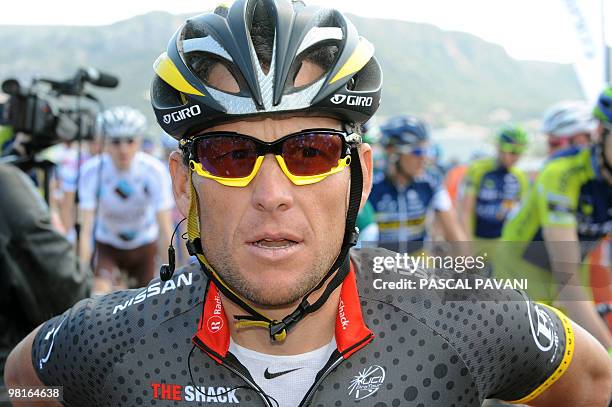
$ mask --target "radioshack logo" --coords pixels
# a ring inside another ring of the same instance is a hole
[[[223,310],[221,299],[218,293],[214,296],[214,301],[213,316],[209,317],[206,324],[209,332],[213,333],[217,333],[222,329],[223,325],[223,318],[221,317]]]
[[[180,110],[163,116],[163,123],[168,124],[171,122],[178,122],[184,120],[184,119],[193,117],[201,114],[201,109],[199,105],[194,105],[194,106],[186,108]]]
[[[207,327],[210,333],[216,333],[218,332],[222,329],[223,325],[223,320],[220,316],[212,315],[207,321]]]
[[[355,400],[362,400],[376,393],[383,383],[385,379],[385,371],[383,367],[377,365],[373,365],[359,373],[351,382],[348,388],[350,396],[354,394]]]
[[[336,94],[330,98],[330,102],[337,105],[342,103],[346,103],[346,105],[351,106],[361,106],[368,107],[372,105],[373,101],[373,97],[360,96],[352,95],[347,96],[347,95]]]
[[[345,312],[345,305],[341,298],[340,300],[339,305],[339,317],[340,323],[342,327],[342,330],[346,330],[346,329],[350,322]]]
[[[196,386],[189,385],[183,386],[178,384],[156,383],[152,383],[151,386],[153,394],[152,395],[154,400],[162,400],[181,401],[196,402],[230,404],[228,403],[241,404],[235,394],[237,389],[228,387]]]

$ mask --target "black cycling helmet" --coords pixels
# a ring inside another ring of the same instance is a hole
[[[381,139],[381,144],[386,147],[410,145],[428,141],[430,137],[428,128],[425,122],[411,115],[402,115],[387,120],[380,128],[382,136]]]
[[[225,296],[238,305],[249,315],[233,316],[238,326],[256,326],[268,328],[272,340],[283,340],[289,330],[305,316],[319,309],[350,271],[349,249],[357,242],[358,230],[355,226],[363,185],[361,164],[358,149],[361,139],[358,132],[362,124],[372,116],[379,105],[382,80],[381,70],[373,55],[373,46],[358,35],[354,26],[338,11],[287,0],[238,0],[229,8],[220,6],[214,12],[191,18],[172,37],[167,50],[155,63],[156,76],[152,82],[151,101],[162,130],[181,141],[181,150],[187,144],[185,138],[218,123],[232,121],[245,117],[283,114],[335,117],[343,122],[347,131],[346,140],[350,147],[350,188],[343,241],[338,256],[322,280],[305,295],[297,308],[281,320],[272,320],[251,306],[223,280],[205,258],[201,242],[197,191],[191,182],[191,200],[187,223],[187,246],[190,254],[196,256],[203,271]],[[236,90],[220,89],[209,82],[209,75],[222,66],[234,78]],[[322,74],[311,83],[295,85],[295,79],[305,60],[321,68]],[[317,300],[310,304],[309,296],[320,288],[324,291]],[[173,273],[164,273],[166,279]]]
[[[373,45],[358,35],[357,30],[347,18],[336,10],[285,0],[236,0],[230,8],[218,7],[215,11],[190,18],[181,26],[170,40],[166,51],[159,56],[154,65],[156,75],[151,86],[151,101],[158,121],[163,130],[178,140],[217,123],[255,115],[299,112],[303,114],[335,117],[348,124],[361,125],[373,115],[379,106],[382,80],[381,68],[373,56]],[[208,79],[212,65],[222,64],[234,78],[239,89],[235,92],[216,88]],[[315,81],[296,87],[293,81],[303,61],[310,61],[320,66],[324,72]],[[272,38],[273,47],[265,46],[265,38]],[[258,25],[253,25],[253,20],[260,20]]]

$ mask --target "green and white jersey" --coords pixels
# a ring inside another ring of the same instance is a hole
[[[511,217],[503,228],[502,239],[508,241],[517,241],[526,242],[542,240],[541,228],[547,226],[564,226],[577,228],[579,239],[583,241],[596,240],[610,234],[612,230],[612,187],[599,176],[594,147],[585,149],[568,151],[567,155],[561,156],[548,162],[536,180],[521,208]]]

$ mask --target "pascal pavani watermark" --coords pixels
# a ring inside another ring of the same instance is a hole
[[[373,258],[373,266],[372,271],[377,274],[389,271],[404,275],[410,276],[414,278],[405,278],[395,281],[385,281],[381,278],[374,279],[372,284],[375,289],[386,290],[421,290],[425,289],[442,290],[471,290],[488,289],[503,290],[507,289],[520,290],[527,290],[529,281],[525,278],[517,279],[506,278],[501,279],[473,276],[466,278],[448,278],[432,277],[431,273],[425,271],[425,269],[447,270],[460,274],[468,270],[477,272],[486,270],[486,253],[482,256],[427,256],[423,253],[417,256],[397,253],[393,256],[378,256]]]

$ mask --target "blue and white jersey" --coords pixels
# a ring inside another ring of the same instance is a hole
[[[84,164],[79,188],[80,198],[80,208],[86,210],[95,210],[98,203],[95,237],[96,240],[120,249],[130,250],[153,242],[158,238],[159,230],[157,219],[157,212],[172,210],[174,203],[169,172],[165,166],[154,157],[138,151],[128,171],[118,171],[108,155],[97,156]]]
[[[373,186],[369,199],[374,208],[379,229],[379,246],[402,252],[412,252],[421,248],[427,236],[426,225],[427,216],[432,210],[439,211],[448,211],[453,207],[447,191],[444,187],[441,179],[430,172],[426,171],[422,176],[416,178],[408,185],[402,188],[398,187],[387,177],[377,180]]]

